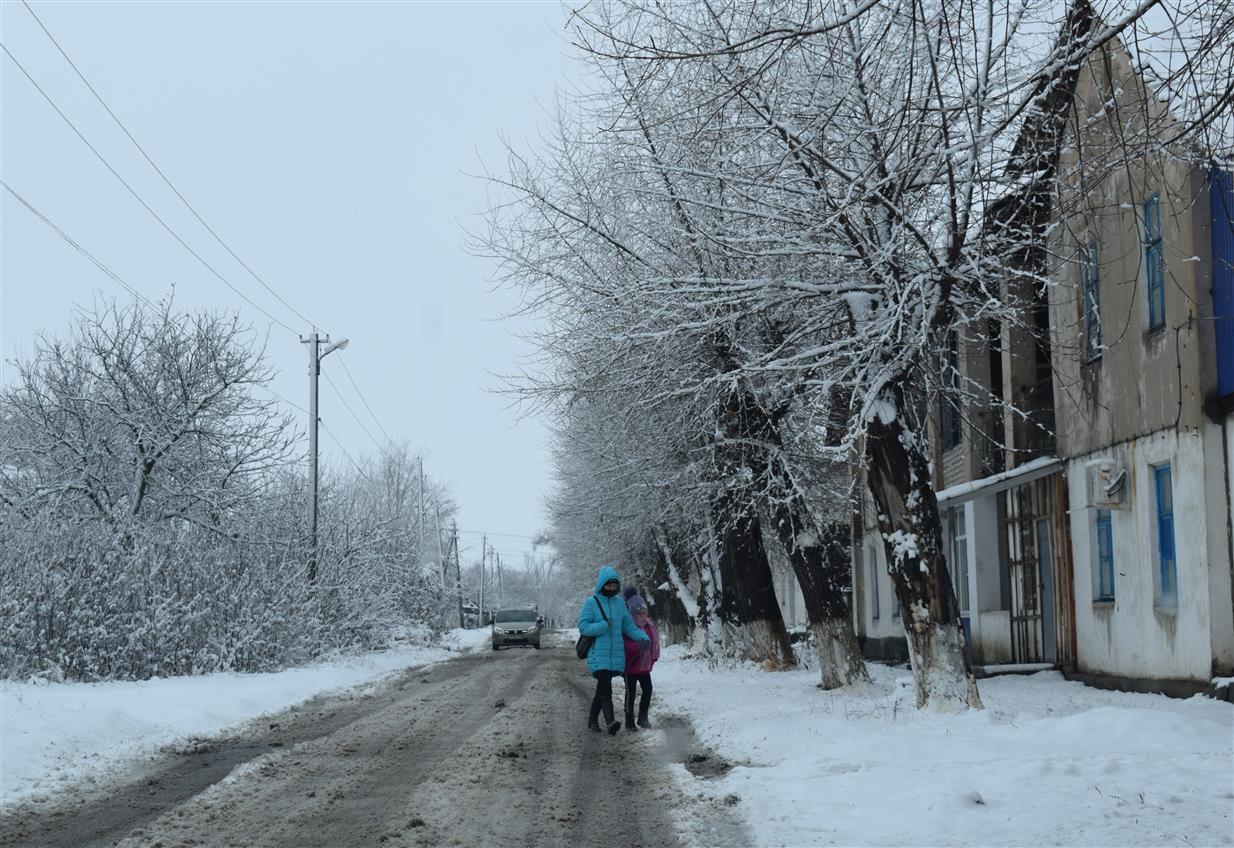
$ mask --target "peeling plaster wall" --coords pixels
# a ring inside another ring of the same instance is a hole
[[[1114,43],[1090,62],[1076,84],[1071,145],[1060,159],[1059,209],[1066,210],[1053,236],[1050,298],[1058,454],[1066,459],[1075,583],[1078,666],[1081,672],[1129,677],[1203,680],[1234,663],[1234,614],[1231,610],[1229,478],[1221,428],[1204,415],[1204,400],[1217,381],[1213,351],[1209,203],[1202,169],[1157,150],[1114,168],[1106,167],[1106,152],[1119,153],[1120,134],[1110,120],[1116,115],[1123,130],[1144,131],[1144,113],[1152,115],[1152,133],[1167,133],[1172,121],[1159,101],[1145,100],[1126,52]],[[1111,510],[1116,600],[1095,604],[1095,511],[1090,505],[1090,461],[1107,459],[1128,470],[1124,508]],[[1158,567],[1156,505],[1150,466],[1169,462],[1172,467],[1178,594],[1177,610],[1165,609],[1155,599]],[[1164,326],[1150,330],[1141,204],[1158,193],[1164,262]],[[1079,256],[1089,243],[1098,247],[1102,351],[1091,362],[1087,353]]]
[[[1207,457],[1202,433],[1167,431],[1075,458],[1067,468],[1071,515],[1071,532],[1074,558],[1078,669],[1086,673],[1143,678],[1209,680],[1214,659],[1210,610],[1210,543],[1213,534],[1223,536],[1226,527],[1213,525],[1209,510],[1195,507],[1204,504]],[[1112,460],[1127,469],[1127,487],[1122,509],[1111,510],[1115,584],[1114,602],[1095,602],[1095,509],[1089,507],[1089,461]],[[1156,601],[1158,564],[1155,496],[1150,466],[1168,463],[1172,465],[1178,596],[1177,609],[1162,608]],[[1229,573],[1224,556],[1220,565]]]

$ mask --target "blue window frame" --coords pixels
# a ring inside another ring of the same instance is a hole
[[[1099,251],[1096,243],[1090,242],[1082,251],[1082,290],[1084,313],[1085,341],[1087,356],[1090,361],[1101,356],[1102,346],[1100,299]]]
[[[1097,564],[1098,570],[1098,591],[1096,601],[1113,601],[1115,596],[1114,567],[1112,544],[1111,515],[1110,510],[1097,510],[1096,518]]]
[[[1149,331],[1165,326],[1165,300],[1163,247],[1161,234],[1159,194],[1154,194],[1143,205],[1142,213],[1144,232],[1145,263],[1147,278],[1149,317]]]
[[[1159,605],[1171,606],[1177,604],[1177,582],[1174,527],[1172,504],[1172,481],[1171,466],[1167,464],[1152,468],[1155,492],[1156,509],[1158,560],[1157,596]]]

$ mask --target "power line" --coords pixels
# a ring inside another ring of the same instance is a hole
[[[324,421],[319,421],[319,425],[344,455],[359,475],[370,482],[372,482],[367,473],[355,459],[336,436],[328,429]]]
[[[108,277],[122,287],[143,307],[150,312],[155,312],[157,308],[154,303],[144,296],[135,288],[52,221],[28,200],[15,190],[5,181],[0,178],[0,185],[20,203]],[[258,387],[278,400],[302,412],[308,413],[304,407],[288,399],[266,385],[258,385]]]
[[[100,152],[5,45],[0,42],[0,47],[31,84],[79,139],[130,194],[179,244],[216,278],[244,301],[279,326],[294,334],[295,330],[251,299],[196,251],[150,205]],[[316,325],[287,301],[239,256],[205,220],[153,159],[106,102],[28,3],[23,0],[24,6],[78,77],[147,162],[193,216],[246,272],[293,314],[310,325]],[[148,308],[154,308],[150,302],[38,210],[7,184],[3,183],[5,189],[73,247]],[[364,406],[389,443],[393,441],[376,415],[347,366],[343,363],[344,371]],[[368,429],[327,374],[327,382],[365,434],[380,450],[383,446]],[[262,387],[277,399],[302,412],[307,410],[270,389]],[[331,431],[326,431],[360,473],[364,473]]]
[[[75,125],[4,44],[0,42],[0,48],[17,67],[54,110],[108,170],[129,192],[150,215],[187,251],[204,267],[220,281],[247,303],[275,323],[294,335],[296,331],[290,326],[273,315],[255,302],[228,280],[188,244],[140,195],[116,170]]]
[[[146,151],[106,102],[67,53],[26,0],[22,0],[23,4],[49,39],[86,87],[159,176],[195,218],[234,259],[269,293],[291,312],[311,327],[316,325],[293,306],[276,291],[242,259],[232,249],[202,217]]]
[[[0,180],[0,185],[12,196],[65,241],[86,258],[107,276],[126,290],[131,296],[149,309],[154,309],[154,305],[134,288],[59,227],[14,189],[6,181]]]
[[[307,415],[309,410],[295,402],[290,400],[267,386],[262,386],[263,390],[275,397],[275,398]]]
[[[534,540],[538,538],[536,535],[521,534],[513,533],[506,533],[493,531],[475,530],[458,528],[460,533],[467,533],[475,535],[502,536],[523,539]]]
[[[376,415],[367,400],[347,366],[345,361],[340,352],[339,361],[345,373],[363,404],[368,411],[373,420],[386,438],[387,442],[393,445],[393,441]]]
[[[383,450],[384,446],[379,442],[367,428],[362,420],[347,401],[332,380],[327,372],[323,370],[321,374],[334,392],[344,407],[360,427],[367,437],[372,441],[379,451]]]
[[[22,0],[23,5],[80,80],[151,167],[185,207],[202,226],[251,277],[288,310],[309,325],[317,325],[284,298],[238,255],[210,224],[206,221],[141,144],[109,105],[26,0]],[[245,301],[279,325],[292,332],[292,328],[259,306],[226,279],[185,242],[138,194],[119,174],[87,139],[10,51],[4,46],[5,52],[43,97],[113,175],[164,228],[205,267]],[[347,377],[370,416],[389,444],[393,444],[393,440],[377,416],[347,365],[339,358]],[[348,410],[370,439],[382,448],[349,405]],[[343,402],[347,404],[338,388],[330,381],[331,387]]]

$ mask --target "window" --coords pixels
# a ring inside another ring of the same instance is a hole
[[[953,330],[947,334],[944,359],[942,366],[940,404],[940,432],[943,450],[948,450],[958,445],[962,438],[960,406],[958,397],[959,375],[958,336]]]
[[[1115,596],[1111,520],[1111,514],[1109,510],[1096,510],[1096,531],[1097,601],[1113,601]]]
[[[1143,205],[1144,244],[1148,294],[1149,320],[1149,331],[1163,327],[1165,322],[1164,265],[1160,219],[1159,194],[1154,194]]]
[[[872,620],[878,621],[880,617],[879,571],[876,557],[870,567],[871,577],[870,583],[871,588]]]
[[[1086,351],[1089,362],[1101,356],[1102,342],[1100,304],[1099,252],[1096,243],[1090,242],[1082,251],[1081,262],[1082,288]]]
[[[949,510],[947,521],[949,541],[949,554],[948,558],[950,574],[957,600],[962,612],[969,610],[968,566],[967,547],[966,520],[964,507]]]
[[[1177,602],[1177,583],[1174,528],[1172,505],[1172,481],[1171,466],[1167,464],[1152,468],[1157,513],[1156,520],[1158,556],[1157,594],[1158,604],[1162,606],[1174,606]]]

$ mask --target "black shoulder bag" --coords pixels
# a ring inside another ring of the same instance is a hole
[[[580,634],[575,646],[576,654],[579,659],[586,659],[595,641],[596,637],[589,636]],[[596,605],[607,625],[609,622],[608,617],[598,599]]]

